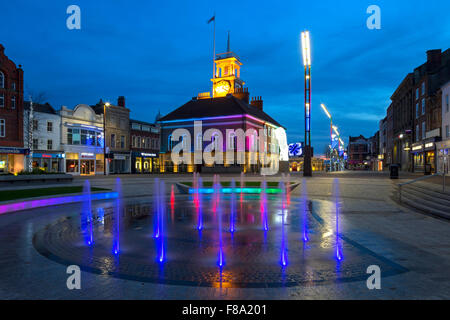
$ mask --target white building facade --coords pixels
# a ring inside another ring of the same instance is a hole
[[[442,126],[441,130],[442,134],[442,141],[435,144],[437,148],[438,154],[437,161],[438,171],[441,172],[445,171],[448,175],[449,172],[450,158],[450,94],[450,82],[448,82],[441,87],[442,99]]]
[[[63,106],[60,111],[61,123],[61,144],[65,154],[64,168],[66,173],[77,175],[87,175],[104,174],[104,144],[103,121],[103,115],[95,113],[93,109],[88,105],[84,104],[79,104],[73,110]]]
[[[48,103],[44,104],[33,104],[33,112],[30,113],[30,102],[24,102],[24,147],[30,149],[30,153],[26,158],[24,167],[29,170],[31,165],[34,170],[39,169],[48,172],[64,172],[64,153],[61,146],[61,117]]]

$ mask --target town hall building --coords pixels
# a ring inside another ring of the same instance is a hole
[[[285,128],[263,110],[263,101],[261,97],[251,98],[247,87],[243,87],[245,83],[240,76],[241,60],[234,52],[230,51],[228,42],[228,49],[226,53],[216,54],[214,76],[211,80],[213,84],[212,97],[209,92],[200,94],[160,119],[161,131],[160,172],[248,172],[259,173],[263,167],[269,166],[276,162],[277,170],[284,171],[288,168],[287,145]],[[194,155],[194,151],[207,150],[215,156],[221,152],[233,150],[233,156],[221,155],[222,163],[208,163]],[[184,143],[190,141],[190,146],[185,146],[182,153],[188,149],[190,160],[180,163],[173,163],[172,152],[181,141]],[[172,135],[176,129],[183,129],[190,138],[184,141],[185,136],[175,140]],[[267,161],[261,161],[261,150],[265,153]],[[244,139],[236,132],[245,133]],[[201,121],[201,128],[199,132],[198,125]],[[257,139],[262,134],[264,139]]]

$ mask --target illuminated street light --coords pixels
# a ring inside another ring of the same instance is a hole
[[[329,112],[324,104],[321,104],[321,106],[323,110],[329,119],[330,119],[332,118]]]
[[[311,65],[311,57],[310,38],[309,31],[305,31],[301,33],[302,52],[303,58],[303,63],[305,67],[310,67]]]
[[[324,104],[322,102],[321,107],[322,109],[330,120],[330,136],[331,140],[330,147],[330,171],[332,171],[332,167],[333,149],[333,132],[332,127],[333,129],[333,124],[331,115]]]
[[[104,103],[103,121],[103,140],[104,162],[103,160],[104,168],[104,175],[106,175],[107,174],[106,169],[106,109],[108,106],[109,108],[111,104],[109,102],[105,102],[107,103]]]
[[[335,132],[337,136],[341,136],[340,135],[338,131],[338,128],[336,126],[332,126],[333,131]]]
[[[311,141],[310,127],[311,121],[311,58],[311,48],[309,31],[305,31],[301,33],[301,43],[302,49],[303,63],[305,71],[305,102],[304,100],[305,108],[305,137],[304,158],[304,162],[303,175],[306,177],[311,177],[312,175],[311,154],[312,156]]]

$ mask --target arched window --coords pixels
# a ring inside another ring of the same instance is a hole
[[[3,72],[0,71],[0,88],[5,88],[5,78]]]
[[[228,144],[228,150],[234,150],[236,146],[236,142],[235,144],[236,138],[236,134],[233,132],[232,131],[229,135]]]

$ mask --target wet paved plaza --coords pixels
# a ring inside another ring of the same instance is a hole
[[[235,231],[230,233],[231,196],[225,194],[220,200],[220,210],[216,210],[213,197],[207,195],[203,196],[202,231],[198,231],[198,209],[192,196],[176,193],[172,205],[168,193],[165,209],[163,235],[164,261],[159,263],[160,243],[155,237],[155,211],[152,203],[153,179],[123,178],[124,206],[120,232],[120,253],[115,255],[112,250],[114,242],[114,201],[93,201],[93,211],[103,215],[96,215],[92,230],[94,245],[86,245],[86,229],[80,228],[81,203],[35,209],[0,216],[0,298],[101,299],[117,298],[132,299],[385,299],[423,298],[440,299],[450,297],[450,276],[447,271],[450,264],[450,239],[448,222],[420,214],[399,206],[391,200],[393,185],[389,179],[364,177],[338,176],[339,194],[337,200],[333,186],[335,177],[319,177],[307,180],[307,202],[303,201],[302,186],[294,190],[284,208],[279,196],[275,195],[267,197],[268,228],[265,232],[260,196],[245,196],[243,200],[237,199],[234,220]],[[66,267],[72,263],[82,268],[82,290],[68,290]],[[366,285],[367,268],[375,264],[381,268],[381,290],[369,290]],[[92,186],[114,187],[114,179],[93,179]],[[218,256],[222,247],[224,266],[218,267]],[[336,207],[338,207],[339,234],[336,238]],[[165,180],[167,186],[181,179],[174,177]],[[342,253],[341,261],[336,256],[337,248]],[[292,176],[294,182],[301,182],[301,177]],[[283,266],[283,251],[287,264]],[[304,241],[305,230],[309,241]]]

